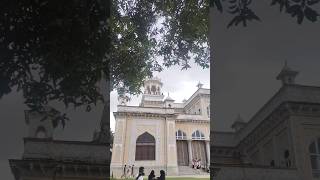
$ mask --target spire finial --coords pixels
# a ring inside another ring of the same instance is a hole
[[[243,120],[239,112],[235,121],[238,122],[243,122]]]
[[[165,100],[166,101],[170,100],[168,101],[174,101],[170,96],[168,91],[168,95]]]
[[[284,66],[287,67],[287,60],[285,58]]]
[[[298,73],[298,71],[295,71],[293,70],[289,67],[288,66],[287,60],[284,61],[284,66],[281,71],[276,78],[277,80],[281,80],[283,85],[294,84],[295,84],[295,78]]]
[[[290,69],[288,66],[288,62],[285,58],[284,63],[283,69],[285,70]]]
[[[199,89],[202,88],[203,84],[201,82],[200,84],[200,80],[197,85],[197,86]]]

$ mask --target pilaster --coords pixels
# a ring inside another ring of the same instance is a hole
[[[189,160],[189,166],[193,165],[192,164],[192,158],[193,160],[192,151],[192,145],[191,144],[192,140],[187,140],[188,146]]]

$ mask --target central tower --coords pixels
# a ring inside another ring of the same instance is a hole
[[[156,77],[151,77],[153,78],[150,78],[145,81],[144,82],[144,92],[142,96],[142,100],[141,101],[140,106],[145,107],[163,107],[163,100],[164,96],[161,90],[163,84],[160,79]]]

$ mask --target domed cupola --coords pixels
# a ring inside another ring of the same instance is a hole
[[[161,90],[163,84],[160,79],[156,77],[151,77],[153,78],[150,78],[145,81],[144,82],[144,92],[142,96],[142,100],[140,104],[140,106],[147,107],[162,107],[163,105],[163,100],[164,96]]]
[[[175,100],[170,97],[168,92],[168,95],[164,101],[164,104],[165,108],[173,108],[173,103]]]

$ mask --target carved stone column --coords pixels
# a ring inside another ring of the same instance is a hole
[[[207,162],[207,167],[211,166],[210,165],[210,141],[209,140],[205,142],[206,144],[206,148]]]
[[[192,153],[192,145],[191,144],[192,140],[187,140],[188,146],[189,160],[189,166],[193,165],[192,164],[192,158],[193,160]]]

